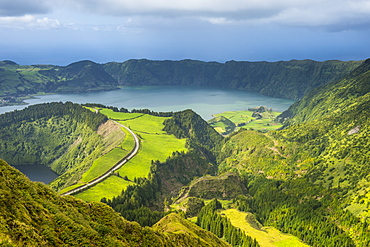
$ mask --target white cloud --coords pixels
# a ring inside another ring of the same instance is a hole
[[[29,15],[23,15],[25,16],[15,17],[0,17],[0,26],[11,28],[24,29],[31,29],[29,28],[38,29],[51,29],[64,28],[69,26],[73,24],[64,24],[59,21],[60,20],[55,19],[51,19],[46,17],[42,18],[36,18],[35,16]]]

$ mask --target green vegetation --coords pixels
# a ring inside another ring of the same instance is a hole
[[[103,90],[110,90],[117,89],[118,87],[117,81],[110,76],[104,69],[102,65],[89,61],[82,61],[71,64],[67,66],[41,65],[22,66],[10,61],[2,61],[0,64],[0,75],[1,81],[0,96],[6,97],[23,96],[30,94],[36,94],[40,92],[49,93],[83,92]]]
[[[260,246],[256,240],[245,234],[245,232],[238,228],[230,222],[228,218],[222,216],[216,211],[222,209],[222,204],[215,199],[208,204],[203,207],[200,212],[197,219],[197,224],[203,228],[213,233],[217,236],[224,239],[233,246],[241,246],[256,247]]]
[[[134,185],[135,183],[127,180],[118,174],[116,172],[115,175],[110,176],[101,182],[90,188],[75,195],[75,197],[83,200],[87,202],[95,201],[99,201],[102,198],[113,198],[113,197],[118,195],[126,188],[130,185]]]
[[[290,127],[281,132],[276,133],[276,137],[302,146],[302,149],[309,151],[315,159],[315,165],[308,175],[311,180],[328,188],[335,188],[341,190],[346,200],[341,202],[347,206],[354,205],[348,208],[364,219],[370,215],[368,210],[358,210],[358,208],[368,208],[369,194],[367,187],[369,183],[369,175],[370,143],[369,116],[370,88],[369,84],[370,76],[370,60],[368,60],[346,77],[341,80],[318,89],[295,104],[281,115],[280,119],[286,119],[285,124]]]
[[[347,63],[357,68],[340,80],[318,87],[276,118],[283,124],[283,129],[264,133],[241,128],[224,138],[192,110],[175,113],[155,113],[148,110],[134,110],[130,113],[123,108],[96,106],[101,112],[128,126],[139,135],[142,146],[139,156],[101,183],[78,195],[85,200],[99,198],[128,220],[135,221],[146,228],[125,221],[102,204],[95,202],[87,204],[68,196],[61,198],[39,183],[32,183],[2,161],[0,209],[0,243],[11,245],[76,245],[110,243],[135,246],[176,245],[180,246],[227,245],[218,238],[228,241],[233,246],[285,246],[364,247],[370,245],[369,207],[370,203],[369,151],[370,59],[357,67],[353,62]],[[87,180],[106,169],[104,160],[111,162],[130,149],[133,143],[128,134],[101,114],[71,103],[55,103],[56,114],[45,104],[23,111],[0,115],[0,127],[7,131],[1,134],[3,150],[8,150],[7,157],[26,162],[47,161],[55,168],[66,169],[65,174],[75,170],[81,181],[82,173]],[[290,70],[301,69],[303,75],[309,71],[313,73],[311,79],[323,75],[315,70],[328,71],[330,63],[317,64],[311,61],[293,61],[289,66],[286,62],[253,64],[265,69],[264,74],[271,75],[265,65],[284,66]],[[267,109],[253,108],[253,115],[229,113],[218,117],[223,121],[218,127],[231,128],[252,118],[263,118]],[[80,157],[91,165],[69,169],[59,165],[65,160],[79,162]],[[199,63],[198,72],[212,71],[218,63]],[[333,74],[317,81],[315,86],[339,76],[333,69]],[[136,69],[147,63],[147,79],[153,72],[148,61],[141,60]],[[285,78],[299,80],[298,73],[289,74],[285,69]],[[244,75],[250,79],[254,76],[240,70],[234,78]],[[245,63],[229,62],[224,66],[231,66],[237,73],[236,65]],[[207,231],[202,230],[179,215],[187,217]],[[300,63],[312,65],[307,71],[299,67]],[[233,87],[243,88],[241,82],[234,80]],[[34,151],[30,141],[40,140]],[[24,141],[13,131],[26,136]],[[50,140],[50,134],[55,132],[55,140]],[[141,78],[141,74],[137,73],[132,80]],[[191,65],[193,61],[179,61],[186,64]],[[336,66],[344,66],[341,62],[335,61]],[[67,179],[60,184],[72,183]],[[32,152],[39,152],[35,159]],[[5,66],[15,66],[8,62]],[[123,64],[115,64],[116,68]],[[18,150],[22,151],[18,158]]]
[[[241,181],[238,176],[232,173],[227,173],[217,176],[212,176],[208,175],[194,180],[187,186],[183,187],[179,194],[179,198],[175,200],[175,203],[178,203],[185,199],[185,198],[192,197],[207,199],[211,199],[215,198],[220,199],[230,199],[234,198],[238,195],[243,194],[246,192],[244,185]]]
[[[51,167],[56,173],[63,175],[50,184],[52,187],[57,190],[72,184],[80,178],[83,172],[89,168],[94,160],[98,158],[109,145],[112,140],[106,141],[99,133],[99,126],[107,122],[107,118],[101,114],[95,114],[79,105],[68,102],[66,103],[48,103],[35,106],[31,106],[21,111],[17,111],[0,115],[1,136],[0,151],[0,157],[6,160],[13,165],[26,165],[39,164]]]
[[[327,85],[312,92],[281,115],[280,119],[285,120],[285,129],[264,134],[250,131],[241,131],[228,138],[219,155],[220,171],[234,171],[243,176],[247,184],[248,196],[243,203],[239,203],[243,210],[250,211],[265,225],[275,226],[279,230],[293,234],[309,244],[317,246],[368,246],[370,239],[368,231],[369,200],[368,179],[369,142],[369,97],[370,61],[368,60],[342,80]],[[354,217],[347,209],[359,217]],[[264,181],[260,177],[268,177]]]
[[[155,228],[141,227],[136,223],[129,222],[121,217],[109,207],[99,202],[86,203],[71,196],[61,197],[42,183],[30,182],[28,178],[2,160],[0,160],[0,173],[2,177],[0,181],[1,194],[0,203],[0,246],[7,246],[135,246],[145,246],[149,247],[156,246],[228,246],[212,234],[201,229],[195,225],[175,215],[171,215],[161,221]]]
[[[157,161],[152,162],[148,178],[137,179],[137,184],[128,187],[118,196],[111,199],[103,198],[102,200],[119,212],[127,219],[136,221],[143,225],[151,225],[157,222],[164,214],[159,214],[168,206],[166,202],[171,201],[171,197],[176,197],[181,187],[187,184],[196,176],[201,176],[206,174],[215,172],[215,167],[211,162],[215,155],[214,150],[216,150],[215,143],[220,143],[223,138],[199,116],[190,110],[187,110],[182,112],[174,113],[173,117],[166,120],[164,130],[181,138],[188,137],[187,144],[188,152],[175,152],[163,162]],[[135,130],[135,125],[131,127]]]
[[[149,174],[151,165],[153,160],[164,161],[176,151],[180,152],[188,150],[185,147],[186,139],[176,139],[173,135],[169,135],[162,130],[164,126],[163,123],[168,117],[161,117],[140,113],[132,113],[118,112],[105,108],[99,108],[101,112],[109,118],[113,119],[133,130],[140,137],[140,149],[139,153],[117,171],[115,177],[111,178],[112,176],[101,183],[80,193],[76,194],[76,197],[88,201],[99,201],[104,197],[110,199],[120,194],[128,185],[136,183],[138,178],[147,178]],[[120,145],[120,148],[116,148],[104,156],[94,161],[92,166],[82,177],[81,182],[87,182],[102,174],[114,164],[132,150],[134,143],[133,137],[126,132],[126,137]]]
[[[82,182],[86,182],[90,181],[95,178],[98,177],[103,174],[107,171],[112,167],[112,164],[115,164],[125,156],[128,152],[125,151],[119,148],[115,148],[107,154],[95,160],[93,164],[87,172],[82,175],[81,183]]]
[[[195,60],[169,61],[153,61],[143,59],[139,60],[131,60],[121,63],[112,62],[104,64],[105,70],[122,85],[174,85],[197,86],[208,86],[237,89],[260,93],[269,96],[295,99],[299,99],[308,92],[317,87],[338,79],[346,75],[363,62],[361,61],[353,61],[345,62],[333,60],[331,61],[320,62],[309,60],[297,60],[273,62],[243,62],[231,61],[224,63],[193,61]]]
[[[154,225],[153,228],[165,233],[175,236],[175,240],[184,236],[191,236],[196,239],[198,239],[198,242],[196,246],[206,245],[207,246],[220,246],[218,247],[226,246],[230,246],[225,242],[218,238],[214,235],[208,231],[203,230],[196,225],[182,218],[176,214],[173,213],[166,216]],[[186,246],[190,246],[190,242],[189,244]]]
[[[262,227],[260,223],[255,220],[253,214],[245,212],[238,211],[237,209],[229,209],[220,211],[220,214],[225,216],[230,220],[231,224],[241,229],[248,235],[255,239],[259,244],[262,247],[276,246],[281,247],[308,247],[308,245],[301,242],[298,238],[291,235],[282,233],[273,227]]]
[[[276,130],[282,127],[283,125],[276,121],[276,117],[282,113],[265,108],[267,107],[262,107],[251,108],[245,111],[229,111],[217,114],[214,114],[214,118],[208,121],[211,126],[215,128],[216,131],[223,135],[227,135],[241,128],[247,129],[251,129],[263,132],[266,132],[272,130]]]

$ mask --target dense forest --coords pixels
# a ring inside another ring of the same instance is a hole
[[[85,203],[70,196],[61,197],[41,183],[32,183],[24,176],[0,160],[1,187],[0,208],[0,243],[7,246],[36,245],[57,246],[83,244],[100,246],[108,242],[120,246],[263,246],[258,241],[233,224],[222,210],[233,209],[252,214],[258,224],[275,228],[282,232],[292,234],[309,246],[370,246],[370,199],[369,150],[370,59],[361,63],[353,62],[344,63],[335,61],[338,71],[331,69],[332,75],[316,81],[315,88],[276,119],[284,125],[282,129],[265,133],[243,129],[224,137],[220,135],[196,113],[190,110],[173,113],[158,113],[147,110],[133,110],[132,112],[168,117],[163,123],[163,130],[179,138],[186,138],[187,151],[175,152],[164,161],[153,160],[148,178],[136,178],[121,194],[111,198],[102,198],[100,202]],[[108,120],[102,115],[89,110],[79,105],[68,102],[36,105],[21,111],[0,115],[2,157],[7,161],[24,163],[39,162],[55,168],[59,153],[78,143],[82,145],[68,156],[77,163],[87,159],[81,155],[91,152],[88,148],[104,150],[104,142],[100,148],[90,143],[101,143],[102,138],[96,133]],[[151,76],[149,64],[156,64],[146,60],[132,60],[128,70],[136,70],[143,74],[130,74],[142,79],[144,73],[148,80]],[[196,62],[200,71],[203,65],[210,69],[207,73],[215,75],[210,67],[222,64]],[[306,69],[318,68],[316,62],[306,60],[304,64]],[[128,113],[128,109],[100,106],[114,111]],[[67,180],[61,176],[57,185],[52,183],[54,189]],[[182,74],[168,63],[169,71]],[[177,62],[187,64],[190,70],[193,60]],[[142,64],[146,64],[148,70],[138,70]],[[293,61],[296,70],[302,61]],[[273,65],[287,66],[284,61]],[[158,67],[168,61],[156,62]],[[78,136],[87,141],[80,143]],[[161,75],[171,77],[162,70]],[[54,140],[48,139],[52,132]],[[320,65],[329,66],[329,61]],[[119,67],[124,64],[110,64]],[[237,62],[228,62],[236,66]]]
[[[256,92],[269,96],[296,99],[300,99],[312,89],[338,79],[347,74],[362,63],[362,61],[351,61],[345,62],[336,60],[321,62],[310,60],[297,60],[273,62],[244,62],[230,61],[225,63],[194,61],[196,60],[168,61],[152,61],[143,59],[141,60],[131,60],[121,63],[112,62],[104,64],[98,64],[91,61],[79,61],[66,66],[38,65],[21,66],[11,61],[0,61],[0,97],[19,96],[40,93],[52,93],[85,92],[117,89],[121,86],[160,85],[174,85],[197,86],[229,88]]]

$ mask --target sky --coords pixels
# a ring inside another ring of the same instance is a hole
[[[208,61],[226,62],[230,60],[243,61],[275,61],[297,59],[311,59],[319,61],[336,59],[348,61],[366,59],[370,57],[370,0],[0,0],[0,60],[11,60],[23,65],[42,64],[68,65],[73,62],[87,59],[100,63],[115,61],[122,62],[131,59],[172,60],[193,59]]]

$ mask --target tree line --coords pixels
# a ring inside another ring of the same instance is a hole
[[[208,204],[203,207],[199,213],[197,219],[197,224],[204,229],[209,231],[213,233],[220,238],[223,238],[234,247],[258,247],[260,246],[256,240],[249,236],[244,233],[241,229],[234,226],[231,223],[227,218],[219,214],[216,210],[223,209],[221,204],[216,198]]]

